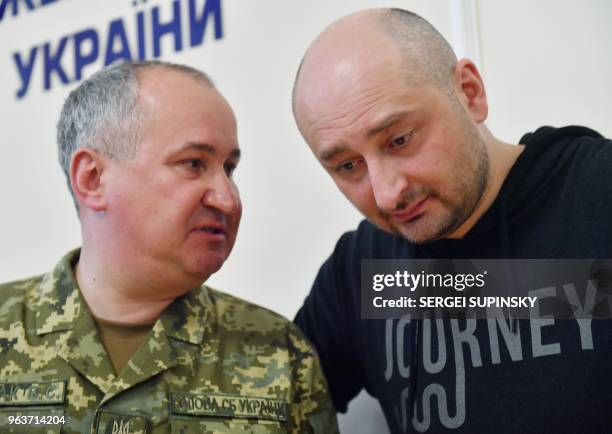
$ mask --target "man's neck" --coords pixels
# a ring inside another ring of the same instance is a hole
[[[127,324],[140,324],[151,323],[157,320],[165,308],[172,302],[175,298],[154,298],[155,289],[148,287],[149,292],[147,295],[147,288],[135,288],[133,285],[123,285],[115,279],[112,273],[105,269],[104,265],[96,261],[87,250],[83,247],[79,261],[75,266],[74,272],[80,291],[92,313],[96,317],[108,321]]]
[[[495,201],[500,191],[505,180],[514,164],[525,148],[521,145],[514,145],[502,142],[491,136],[487,138],[489,140],[490,164],[490,177],[488,185],[481,199],[469,218],[462,223],[460,227],[447,237],[453,239],[461,239],[471,230]]]

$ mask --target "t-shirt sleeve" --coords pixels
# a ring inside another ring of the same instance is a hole
[[[364,377],[360,367],[356,336],[355,324],[359,314],[356,304],[359,299],[358,289],[354,285],[352,270],[358,274],[358,269],[353,269],[351,249],[349,248],[351,233],[347,233],[340,239],[333,254],[321,267],[310,292],[294,321],[311,341],[318,351],[323,369],[328,382],[334,405],[337,411],[346,412],[349,401],[355,397],[364,386]]]

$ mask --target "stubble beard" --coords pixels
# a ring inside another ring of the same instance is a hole
[[[489,183],[490,175],[489,171],[490,167],[489,157],[486,145],[472,124],[468,125],[465,119],[466,126],[466,139],[462,146],[470,150],[461,154],[457,160],[451,175],[455,188],[445,196],[434,189],[423,186],[418,187],[406,194],[397,205],[396,210],[400,210],[430,196],[428,200],[437,200],[444,209],[434,214],[430,213],[419,217],[414,221],[398,224],[393,221],[389,213],[379,209],[378,216],[385,224],[384,229],[402,237],[415,244],[421,244],[432,241],[442,239],[456,230],[470,217],[482,199]]]

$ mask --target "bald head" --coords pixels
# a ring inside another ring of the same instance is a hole
[[[407,83],[430,83],[446,90],[452,86],[452,75],[457,59],[450,45],[431,24],[419,16],[406,10],[391,8],[381,8],[362,11],[344,17],[332,24],[322,32],[309,48],[303,58],[297,73],[293,90],[293,109],[299,124],[298,102],[305,102],[303,96],[314,88],[335,87],[338,82],[347,81],[349,71],[358,74],[367,73],[380,68],[397,67],[403,69]]]
[[[462,237],[480,215],[476,211],[489,185],[489,145],[485,139],[486,127],[482,126],[488,111],[484,85],[475,65],[466,58],[458,61],[445,39],[425,20],[409,12],[396,9],[376,9],[360,12],[343,18],[331,25],[313,42],[303,60],[295,83],[293,111],[300,131],[316,157],[344,195],[360,212],[381,229],[398,234],[416,243],[448,237]]]
[[[373,20],[398,47],[404,57],[404,61],[413,65],[416,74],[423,80],[433,82],[441,86],[450,86],[452,73],[457,60],[456,56],[448,43],[440,33],[427,21],[414,13],[401,9],[392,8],[370,11]],[[369,12],[365,11],[366,17]]]

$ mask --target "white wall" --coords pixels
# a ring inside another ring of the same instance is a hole
[[[542,125],[562,126],[571,124],[584,125],[596,129],[606,137],[612,137],[612,25],[612,2],[608,0],[479,0],[477,4],[479,24],[483,74],[486,82],[490,106],[489,127],[503,139],[516,142],[525,131],[534,129]]]
[[[333,0],[290,1],[286,0],[223,0],[224,37],[215,41],[209,31],[203,45],[174,53],[169,40],[162,40],[163,59],[199,66],[211,75],[236,112],[244,157],[236,176],[244,204],[243,219],[236,248],[222,270],[210,279],[210,284],[293,317],[305,296],[320,264],[330,253],[340,233],[353,228],[360,219],[310,155],[293,122],[290,109],[290,87],[302,53],[314,36],[328,23],[349,12],[372,6],[392,5],[411,9],[432,21],[447,38],[451,35],[451,0]],[[103,38],[112,19],[124,16],[130,39],[135,33],[135,13],[159,5],[163,17],[170,17],[170,0],[152,0],[134,6],[127,0],[61,0],[51,5],[13,17],[5,16],[0,23],[0,170],[0,282],[48,271],[67,250],[79,245],[79,227],[55,154],[55,125],[63,99],[75,85],[60,86],[55,78],[51,91],[42,91],[42,68],[34,68],[33,84],[24,98],[17,100],[14,94],[21,84],[13,60],[14,51],[26,56],[32,47],[93,26]],[[486,0],[476,2],[481,61],[490,101],[490,128],[508,141],[517,141],[521,134],[542,124],[558,125],[580,123],[594,126],[612,136],[610,96],[612,92],[610,80],[612,43],[612,3],[607,0],[527,1]],[[352,415],[341,420],[344,433],[385,433],[381,416],[367,399],[351,403]],[[101,60],[85,68],[85,75],[90,75],[102,65]],[[64,58],[67,69],[72,69],[70,55]],[[181,0],[185,14],[187,0]],[[75,49],[68,43],[66,53]]]

